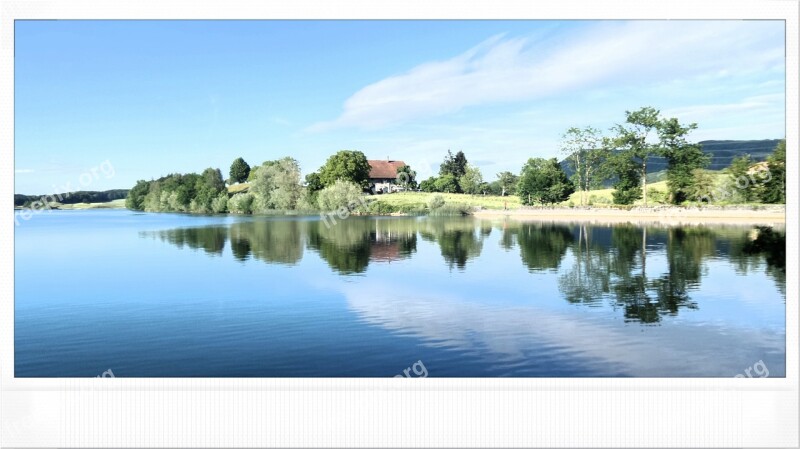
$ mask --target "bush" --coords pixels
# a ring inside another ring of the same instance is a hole
[[[228,210],[227,206],[228,202],[228,194],[225,192],[221,192],[218,196],[212,200],[211,205],[212,212],[217,213],[224,213]]]
[[[655,203],[664,204],[667,202],[667,193],[657,189],[653,188],[648,188],[647,193],[648,201],[651,201]]]
[[[335,183],[323,189],[318,193],[317,202],[320,210],[324,212],[334,212],[345,206],[350,212],[357,211],[364,212],[366,204],[361,187],[352,182],[340,180],[336,180]]]
[[[317,200],[318,192],[314,192],[307,188],[308,189],[304,189],[297,202],[296,210],[300,212],[313,212],[318,211]]]
[[[426,205],[423,203],[411,203],[409,204],[403,204],[398,207],[398,212],[412,214],[424,214],[426,211]]]
[[[429,201],[428,204],[429,209],[432,211],[444,206],[445,202],[444,197],[441,195],[436,194],[432,196]]]
[[[368,213],[373,214],[382,215],[386,215],[398,212],[399,211],[398,207],[382,201],[375,201],[370,203],[368,209]]]
[[[254,198],[253,194],[247,193],[239,193],[234,195],[228,200],[227,205],[228,209],[231,213],[248,214],[252,213],[252,209]]]
[[[463,203],[445,203],[445,204],[435,209],[431,210],[430,215],[433,216],[460,216],[469,215],[472,211],[472,207],[467,204]]]

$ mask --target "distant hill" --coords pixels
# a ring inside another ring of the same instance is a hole
[[[754,162],[764,161],[774,150],[780,139],[769,139],[765,140],[712,140],[699,142],[702,146],[704,152],[711,155],[711,161],[708,169],[713,170],[721,170],[727,168],[735,157],[746,154],[750,154]],[[665,158],[655,157],[648,160],[648,173],[667,169]]]
[[[765,140],[711,140],[699,142],[704,152],[711,155],[711,161],[708,169],[713,170],[722,170],[729,166],[735,157],[745,154],[750,154],[754,162],[764,161],[773,151],[781,139],[767,139]],[[661,157],[652,157],[648,159],[647,173],[652,173],[661,172],[667,169],[667,164],[665,158]],[[573,172],[566,162],[562,161],[561,163],[568,175],[571,176]]]
[[[126,199],[129,189],[115,189],[106,191],[79,191],[61,194],[61,199],[55,198],[58,203],[65,204],[90,203],[101,203],[108,202],[119,199]],[[49,197],[46,199],[51,200],[51,195],[34,195],[14,194],[14,207],[29,206],[32,202],[40,200],[43,197]]]

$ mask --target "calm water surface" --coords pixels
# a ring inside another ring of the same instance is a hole
[[[752,226],[694,226],[684,227],[482,221],[469,218],[349,218],[330,228],[317,218],[197,216],[95,210],[47,212],[20,223],[15,230],[15,376],[20,377],[93,377],[111,369],[116,377],[393,377],[420,360],[430,377],[736,376],[761,360],[772,378],[785,376],[785,275],[782,252],[774,245],[754,245]]]

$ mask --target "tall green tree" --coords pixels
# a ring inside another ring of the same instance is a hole
[[[144,201],[150,189],[150,183],[140,179],[135,186],[129,191],[126,200],[126,208],[140,211],[144,210]]]
[[[426,192],[436,192],[436,184],[437,178],[436,178],[432,176],[427,179],[420,182],[419,186],[421,191]]]
[[[611,156],[604,165],[604,172],[614,179],[612,196],[614,204],[628,205],[632,204],[638,199],[642,197],[641,168],[638,163],[631,158],[628,154],[622,153],[616,153]]]
[[[647,206],[647,185],[646,178],[648,161],[650,157],[660,154],[660,146],[659,142],[653,142],[653,138],[660,124],[659,111],[651,107],[643,107],[635,111],[626,111],[626,122],[615,127],[617,132],[616,143],[619,150],[638,165],[640,173],[639,178],[642,184],[641,189],[644,205]]]
[[[500,196],[504,196],[509,193],[513,194],[516,190],[516,185],[518,181],[518,176],[509,171],[505,171],[497,174],[498,181],[501,188]]]
[[[305,176],[306,185],[307,189],[312,193],[317,192],[323,189],[324,187],[320,178],[319,174],[315,172],[310,173]]]
[[[560,147],[561,151],[574,173],[573,178],[577,188],[581,193],[581,205],[585,205],[588,191],[597,186],[596,171],[610,155],[610,149],[603,144],[604,140],[599,130],[591,127],[579,128],[571,127],[562,136]]]
[[[473,195],[481,193],[481,189],[483,182],[483,178],[479,168],[471,165],[468,165],[466,169],[465,174],[460,177],[458,182],[464,194],[465,193]]]
[[[231,183],[239,183],[243,182],[247,180],[251,169],[249,165],[242,157],[236,158],[231,165],[229,173]]]
[[[782,140],[776,147],[773,153],[767,158],[768,176],[764,176],[762,197],[762,201],[766,203],[786,203],[786,141]]]
[[[692,171],[692,180],[690,190],[687,191],[687,199],[693,199],[700,202],[710,202],[713,198],[715,183],[715,179],[713,175],[706,170],[698,168]]]
[[[417,186],[416,176],[416,172],[412,169],[410,165],[404,165],[404,166],[397,168],[397,173],[396,180],[397,184],[407,189],[415,189]]]
[[[726,170],[728,177],[727,181],[732,188],[731,191],[736,192],[737,200],[748,202],[754,201],[757,197],[757,191],[751,181],[748,173],[753,163],[751,156],[747,153],[734,158],[729,166]]]
[[[696,178],[694,174],[696,170],[706,168],[710,161],[710,156],[704,153],[700,145],[687,142],[686,137],[691,131],[698,127],[694,122],[686,126],[681,125],[675,117],[660,121],[658,128],[658,132],[661,148],[661,153],[667,160],[667,184],[670,195],[670,201],[674,204],[679,204],[687,200],[693,192],[693,183]]]
[[[457,180],[458,180],[467,173],[468,162],[463,152],[459,150],[454,156],[449,149],[440,168],[439,176],[448,175],[452,175]]]
[[[206,213],[214,212],[213,201],[222,195],[219,194],[224,193],[227,199],[227,192],[223,178],[220,170],[213,168],[206,168],[195,183],[194,190],[194,194],[190,200],[190,208],[191,212]]]
[[[369,178],[370,166],[366,157],[362,152],[351,150],[342,150],[327,159],[326,163],[320,168],[319,172],[320,180],[324,186],[331,186],[338,180],[349,181],[363,188],[367,188],[369,184]]]
[[[448,193],[460,193],[460,188],[457,179],[451,174],[445,174],[435,179],[434,186],[435,191],[439,192]]]
[[[517,192],[523,204],[530,205],[537,203],[543,204],[553,204],[567,200],[574,191],[574,185],[569,179],[556,158],[549,159],[537,158],[530,158],[523,168],[517,186]]]

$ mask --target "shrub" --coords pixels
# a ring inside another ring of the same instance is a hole
[[[433,195],[430,199],[428,203],[428,206],[431,211],[435,210],[445,205],[445,201],[443,196],[436,194],[438,195]]]
[[[225,192],[220,192],[218,196],[212,200],[211,205],[212,212],[217,213],[223,213],[227,212],[228,208],[227,206],[228,202],[228,194]]]
[[[343,207],[347,208],[352,212],[357,210],[363,212],[366,204],[361,187],[350,181],[336,180],[335,183],[323,189],[318,193],[317,202],[320,210],[324,212],[333,212],[338,210]]]
[[[228,209],[231,213],[248,214],[252,213],[252,209],[254,198],[253,194],[247,193],[239,193],[234,195],[228,200],[227,205]]]
[[[463,203],[445,203],[445,204],[435,209],[431,210],[430,215],[433,216],[460,216],[469,215],[472,211],[472,207],[467,204]]]
[[[653,188],[648,188],[647,193],[648,201],[651,201],[655,203],[664,204],[667,202],[667,193],[663,191]]]
[[[375,201],[370,203],[368,208],[368,212],[372,214],[385,215],[393,213],[398,212],[398,207],[382,201]]]

